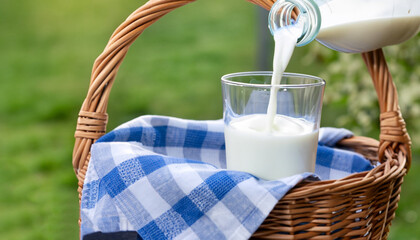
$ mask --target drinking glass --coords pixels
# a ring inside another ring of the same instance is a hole
[[[241,72],[224,75],[221,79],[223,96],[226,152],[227,169],[248,172],[260,178],[268,180],[273,180],[305,172],[314,172],[323,97],[325,81],[318,77],[307,75],[291,73],[284,73],[280,85],[271,85],[272,72]],[[270,119],[267,113],[272,88],[274,88],[277,98],[273,107],[275,115],[272,121],[273,125],[269,127]]]

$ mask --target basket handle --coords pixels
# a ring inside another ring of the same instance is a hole
[[[122,62],[130,46],[144,30],[160,18],[175,9],[196,0],[150,0],[131,14],[114,32],[102,53],[95,61],[92,70],[89,90],[80,110],[75,135],[75,143],[73,153],[73,166],[79,181],[79,187],[82,186],[88,163],[90,156],[90,149],[92,144],[100,137],[105,134],[108,117],[106,112],[109,96],[115,77]]]
[[[100,137],[105,134],[108,117],[106,112],[109,96],[115,77],[122,62],[130,46],[144,30],[160,18],[175,9],[196,0],[150,0],[135,11],[115,30],[101,55],[95,61],[92,71],[89,90],[80,110],[75,135],[75,143],[73,153],[73,166],[79,181],[79,195],[82,186],[90,157],[90,149],[92,144]],[[396,90],[389,72],[381,49],[375,51],[362,54],[372,76],[381,108],[381,128],[379,156],[381,160],[388,149],[393,149],[400,148],[407,157],[407,168],[409,167],[411,159],[410,141],[398,105]],[[268,10],[272,7],[273,0],[247,0]]]
[[[405,166],[407,170],[410,168],[411,162],[411,141],[406,129],[406,125],[401,113],[398,101],[398,94],[387,65],[382,49],[378,49],[373,51],[367,52],[361,54],[370,74],[372,78],[375,89],[377,93],[380,110],[380,129],[378,157],[381,162],[384,161],[387,152],[390,154],[394,152],[400,152],[404,154],[407,160]]]

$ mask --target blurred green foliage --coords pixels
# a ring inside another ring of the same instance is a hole
[[[36,0],[23,2],[6,0],[1,2],[0,13],[0,162],[0,234],[2,239],[75,239],[78,235],[78,207],[77,184],[71,164],[71,158],[77,114],[87,91],[91,68],[94,60],[101,52],[113,30],[133,11],[145,2],[123,0],[116,2],[108,0],[70,1]],[[223,116],[219,76],[227,73],[254,70],[256,65],[257,38],[256,7],[244,1],[213,0],[196,2],[181,8],[163,18],[146,30],[131,48],[118,74],[109,102],[109,130],[126,121],[143,114],[159,114],[194,119],[217,119]],[[377,137],[378,126],[376,97],[360,56],[333,52],[315,43],[306,47],[297,49],[288,70],[296,72],[319,75],[326,79],[327,83],[322,125],[346,127],[362,135]],[[399,91],[402,111],[413,139],[415,152],[419,153],[419,147],[415,145],[420,133],[417,118],[420,113],[419,95],[415,93],[419,83],[419,36],[402,45],[386,48],[385,52]],[[404,185],[400,205],[391,232],[392,239],[419,239],[420,233],[418,228],[420,211],[419,200],[420,188],[414,177],[420,173],[420,167],[416,156],[413,165]]]

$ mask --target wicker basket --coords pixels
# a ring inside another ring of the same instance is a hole
[[[399,202],[401,185],[404,177],[410,167],[411,157],[411,143],[408,135],[399,109],[396,89],[386,64],[381,48],[371,52],[363,53],[362,56],[372,77],[380,105],[380,123],[381,133],[379,137],[380,141],[364,137],[355,137],[339,142],[343,147],[352,149],[362,154],[372,161],[380,161],[380,165],[371,171],[351,175],[343,179],[300,184],[291,190],[275,207],[260,227],[252,237],[258,239],[386,239]],[[134,12],[116,29],[103,52],[95,61],[92,72],[89,90],[80,111],[75,136],[76,140],[73,155],[73,164],[79,183],[79,198],[80,200],[85,175],[89,161],[91,145],[100,137],[105,134],[108,116],[106,112],[109,94],[117,72],[130,46],[141,33],[150,25],[169,12],[195,0],[151,0]],[[269,10],[273,4],[273,0],[248,0]]]

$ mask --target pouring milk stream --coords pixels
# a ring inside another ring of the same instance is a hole
[[[226,137],[227,169],[246,170],[264,179],[271,180],[304,172],[314,172],[317,145],[318,132],[311,122],[299,118],[295,118],[277,114],[277,92],[281,84],[281,80],[295,47],[305,45],[315,39],[324,45],[337,51],[353,53],[370,51],[387,46],[401,43],[416,35],[420,29],[420,0],[278,0],[272,7],[269,17],[269,27],[275,41],[275,49],[273,63],[273,71],[269,104],[267,110],[267,114],[257,114],[245,116],[231,121],[225,131]],[[288,164],[282,165],[281,169],[274,167],[279,165],[275,163],[276,155],[280,158],[288,159]],[[299,13],[296,20],[292,19],[292,13],[296,7]],[[243,148],[254,150],[243,154]],[[255,159],[260,159],[256,164]]]

